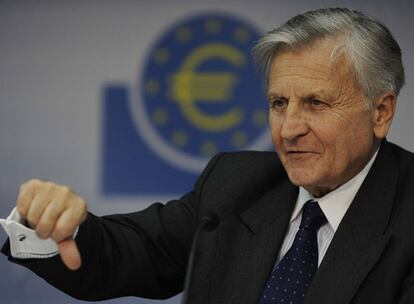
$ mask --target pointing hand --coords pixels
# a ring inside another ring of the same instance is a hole
[[[77,227],[86,219],[87,213],[87,206],[83,198],[79,196],[66,186],[61,185],[51,182],[47,182],[36,179],[32,179],[21,185],[17,201],[17,208],[21,216],[28,221],[29,225],[33,228],[38,236],[43,239],[51,238],[57,243],[62,261],[69,269],[74,270],[78,269],[81,265],[81,259],[79,251],[75,242],[72,238]]]

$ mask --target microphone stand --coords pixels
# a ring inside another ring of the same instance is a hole
[[[188,299],[188,293],[190,289],[193,273],[193,268],[195,257],[198,242],[200,233],[204,230],[207,231],[213,231],[217,227],[219,223],[219,219],[216,213],[212,211],[208,210],[198,221],[192,244],[188,262],[187,267],[184,286],[184,291],[182,299],[181,304],[189,304]]]

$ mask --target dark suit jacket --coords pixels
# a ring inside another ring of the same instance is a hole
[[[27,261],[11,260],[27,267],[60,289],[78,298],[94,300],[130,295],[157,298],[169,297],[182,290],[185,268],[197,217],[207,209],[217,212],[221,220],[215,232],[202,232],[198,249],[193,284],[189,294],[191,303],[204,304],[257,303],[264,285],[271,271],[283,240],[299,189],[290,183],[275,153],[257,152],[238,152],[218,155],[211,161],[198,180],[193,191],[178,200],[169,202],[165,205],[155,204],[144,211],[123,215],[116,215],[99,218],[90,214],[80,229],[77,239],[83,260],[80,270],[72,272],[65,268],[58,257],[41,261],[33,260]],[[385,303],[414,303],[414,175],[413,154],[384,141],[373,166],[341,223],[323,260],[305,299],[306,304]],[[9,254],[9,248],[6,242],[2,252]]]

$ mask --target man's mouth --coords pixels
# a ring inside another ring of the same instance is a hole
[[[310,151],[299,151],[293,150],[291,151],[287,151],[288,154],[301,154],[310,153],[314,153]]]
[[[287,157],[292,160],[306,160],[316,154],[312,151],[291,150],[286,152]]]

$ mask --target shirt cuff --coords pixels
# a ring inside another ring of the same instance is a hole
[[[48,258],[57,255],[59,252],[56,242],[49,238],[47,239],[40,239],[36,234],[34,230],[29,228],[24,225],[24,220],[20,215],[15,207],[7,218],[8,219],[0,219],[0,223],[8,235],[10,240],[10,248],[12,257],[20,259],[34,259]]]

